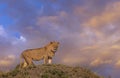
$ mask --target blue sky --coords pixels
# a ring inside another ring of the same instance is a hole
[[[3,70],[9,70],[9,69],[14,67],[13,64],[17,65],[18,63],[19,65],[19,56],[23,50],[30,48],[36,48],[41,47],[45,45],[51,41],[59,41],[61,45],[60,46],[58,51],[53,59],[54,63],[59,63],[69,65],[76,65],[85,66],[89,68],[95,72],[106,77],[110,76],[113,78],[119,78],[120,66],[120,34],[119,36],[120,30],[119,24],[120,16],[120,1],[118,0],[65,0],[0,0],[0,54],[0,69]]]

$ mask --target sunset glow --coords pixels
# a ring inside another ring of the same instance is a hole
[[[57,51],[56,55],[53,59],[53,63],[58,63],[69,65],[81,66],[85,66],[89,68],[95,72],[106,77],[119,78],[120,76],[119,71],[120,73],[120,0],[0,0],[0,69],[3,70],[10,69],[19,64],[19,57],[22,51],[29,48],[36,48],[41,47],[47,44],[48,42],[53,41],[58,41],[60,42],[60,46],[58,51]]]

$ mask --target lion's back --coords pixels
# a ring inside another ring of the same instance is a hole
[[[43,48],[38,48],[36,49],[28,49],[24,51],[23,51],[22,55],[27,56],[33,58],[39,58],[44,56],[48,54],[46,53],[47,51]]]

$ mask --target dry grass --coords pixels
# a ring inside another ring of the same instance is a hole
[[[46,65],[42,64],[44,65],[39,65],[35,67],[30,67],[23,69],[17,69],[17,68],[10,72],[2,74],[0,77],[1,78],[103,78],[99,76],[87,69],[80,67],[71,67],[64,65],[58,64]]]

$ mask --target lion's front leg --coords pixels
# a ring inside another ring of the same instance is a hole
[[[48,63],[51,64],[52,64],[52,57],[48,57]]]
[[[44,64],[47,64],[48,62],[48,57],[44,57]]]
[[[49,59],[48,62],[50,64],[52,64],[52,59]]]

